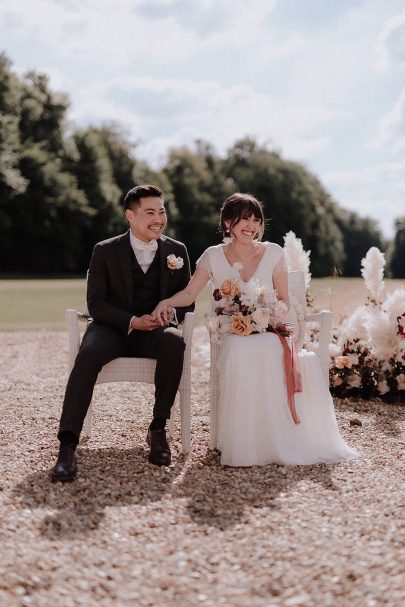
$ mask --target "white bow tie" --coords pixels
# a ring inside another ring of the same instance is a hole
[[[144,251],[155,252],[158,248],[158,244],[156,239],[152,240],[148,242],[140,241],[139,239],[135,239],[134,245],[137,250]]]

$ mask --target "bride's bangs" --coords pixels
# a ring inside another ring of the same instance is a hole
[[[257,219],[259,219],[262,224],[264,220],[262,212],[260,207],[256,204],[251,201],[246,201],[242,209],[239,217],[237,221],[239,221],[242,219],[249,219],[253,215]]]

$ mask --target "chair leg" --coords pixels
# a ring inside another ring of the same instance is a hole
[[[219,376],[217,368],[218,350],[218,346],[211,343],[211,355],[210,378],[210,449],[213,450],[217,448],[218,444],[218,417],[219,395]]]
[[[215,391],[212,391],[210,401],[210,449],[213,450],[217,448],[218,436],[218,426],[217,395],[212,393]]]
[[[185,454],[189,453],[190,449],[190,436],[191,418],[190,414],[191,400],[191,393],[190,389],[180,389],[180,403],[181,425],[181,432],[183,453]]]
[[[89,440],[91,436],[92,422],[92,403],[90,403],[84,422],[81,437],[81,442],[83,442]]]

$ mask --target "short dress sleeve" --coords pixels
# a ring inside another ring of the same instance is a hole
[[[280,247],[279,246],[280,250],[276,252],[279,253],[278,258],[274,266],[273,272],[273,276],[278,274],[279,275],[287,272],[288,271],[286,258],[284,250]]]
[[[200,257],[196,262],[196,266],[197,268],[201,268],[207,271],[210,276],[212,276],[210,259],[209,258],[208,250],[206,250]]]

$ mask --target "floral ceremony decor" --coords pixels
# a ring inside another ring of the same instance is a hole
[[[344,320],[336,330],[329,347],[331,357],[330,376],[330,392],[337,397],[378,398],[388,402],[405,402],[405,289],[397,289],[381,301],[384,285],[385,255],[376,247],[371,247],[362,261],[361,273],[369,294],[364,305],[358,306],[349,317]],[[307,291],[307,302],[311,303],[308,292],[311,276],[309,272],[310,252],[304,251],[301,240],[297,238],[293,232],[289,232],[284,238],[284,248],[289,270],[300,270],[304,272]],[[306,336],[306,348],[313,349],[314,334],[310,329]]]
[[[369,295],[365,304],[356,308],[352,314],[340,325],[338,332],[330,346],[331,359],[330,376],[330,386],[332,394],[341,397],[351,396],[369,398],[379,397],[388,402],[405,402],[405,289],[398,289],[388,295],[383,302],[379,299],[384,287],[383,279],[385,262],[384,254],[373,246],[362,261],[362,273]]]

